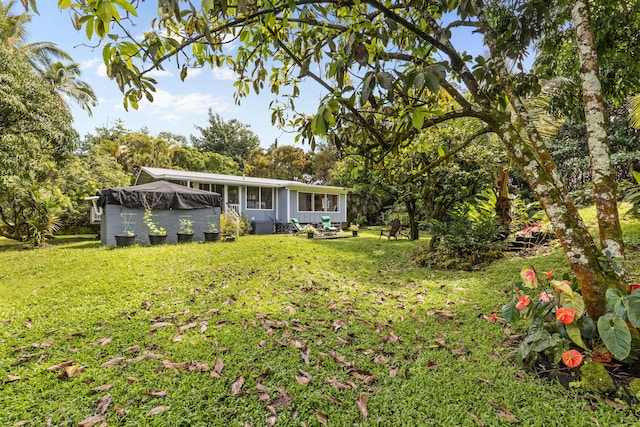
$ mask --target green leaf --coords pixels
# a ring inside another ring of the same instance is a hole
[[[566,331],[571,340],[577,345],[584,349],[586,349],[586,347],[584,343],[582,338],[580,329],[575,323],[571,323],[571,324],[566,325]]]
[[[506,321],[508,323],[512,324],[518,321],[520,315],[519,310],[517,310],[515,301],[512,300],[504,305],[501,310],[501,315]]]
[[[393,82],[393,77],[390,73],[383,71],[377,73],[377,79],[381,87],[388,90],[392,86]]]
[[[630,324],[634,327],[639,328],[640,326],[640,292],[632,292],[628,298],[628,305],[627,318]]]
[[[617,315],[623,318],[627,318],[625,301],[626,302],[625,298],[622,294],[618,289],[608,288],[605,295],[607,306]]]
[[[631,334],[624,320],[621,318],[610,313],[608,313],[598,318],[597,326],[600,337],[607,348],[615,358],[622,361],[630,354],[631,346]]]
[[[413,127],[419,130],[422,129],[424,122],[424,115],[425,117],[424,111],[418,108],[416,108],[412,110],[412,123]]]
[[[58,0],[58,7],[61,9],[65,9],[69,7],[71,2],[71,0]]]
[[[583,299],[581,295],[577,293],[570,294],[566,293],[562,293],[560,297],[560,305],[563,307],[572,308],[576,311],[575,318],[577,319],[583,316],[585,312],[585,304]]]
[[[438,149],[438,155],[439,157],[443,157],[447,154],[446,153],[443,147],[441,146],[439,146]]]
[[[432,93],[436,93],[439,89],[440,86],[438,74],[429,70],[427,70],[424,74],[425,79],[425,83],[427,87]]]

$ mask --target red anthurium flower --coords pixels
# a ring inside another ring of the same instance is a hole
[[[576,367],[580,365],[582,361],[582,355],[579,351],[575,350],[570,350],[568,351],[563,353],[562,358],[563,361],[565,365],[571,368],[572,368]]]
[[[554,296],[545,291],[544,291],[542,292],[541,292],[539,297],[540,301],[542,301],[546,303],[549,303],[553,297]]]
[[[529,288],[536,287],[537,287],[538,281],[537,279],[535,270],[531,267],[524,267],[521,271],[521,277],[524,283],[524,286]]]
[[[520,295],[520,296],[517,303],[516,302],[516,307],[518,310],[522,310],[523,309],[530,304],[531,301],[529,297],[525,295]]]
[[[565,324],[569,324],[573,322],[576,313],[574,309],[570,308],[560,307],[556,312],[556,319]]]
[[[544,274],[544,278],[548,280],[552,277],[554,271],[552,268],[551,270],[547,272]]]
[[[632,283],[634,284],[629,284],[629,291],[632,292],[636,290],[636,289],[640,289],[640,284],[636,283]]]

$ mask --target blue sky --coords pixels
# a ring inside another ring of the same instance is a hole
[[[259,136],[262,147],[269,147],[277,138],[279,145],[294,145],[294,134],[280,130],[271,125],[271,115],[269,104],[274,98],[268,89],[259,95],[253,94],[242,100],[241,105],[236,105],[233,98],[234,73],[228,68],[206,68],[189,71],[189,76],[183,83],[179,77],[179,69],[172,63],[165,64],[165,71],[157,72],[153,75],[158,82],[154,102],[141,101],[139,109],[126,111],[123,106],[122,95],[115,82],[107,78],[101,56],[102,50],[98,40],[87,40],[84,31],[79,32],[74,29],[68,11],[60,11],[53,0],[38,1],[39,15],[32,14],[32,21],[29,25],[29,41],[52,41],[70,54],[83,70],[82,78],[92,86],[99,100],[99,105],[93,108],[93,116],[89,117],[79,106],[73,105],[74,126],[81,136],[95,132],[95,127],[110,127],[120,118],[127,129],[136,130],[146,127],[152,135],[167,131],[187,137],[200,134],[194,126],[207,127],[208,109],[219,114],[226,120],[236,119],[248,125]],[[309,114],[314,113],[323,92],[317,84],[310,82],[303,86],[301,99],[296,103],[296,107]],[[471,37],[465,44],[468,51],[473,55],[481,54],[486,49]],[[155,1],[140,3],[139,12],[141,16],[149,16],[155,12]],[[140,35],[149,28],[135,28]],[[150,19],[141,19],[141,23],[147,24]],[[20,8],[13,13],[21,13]]]

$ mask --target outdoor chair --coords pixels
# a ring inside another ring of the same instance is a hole
[[[381,230],[379,238],[383,236],[386,236],[389,241],[391,237],[394,237],[397,241],[398,234],[400,233],[401,225],[400,220],[396,219],[391,222],[391,228],[388,230]]]
[[[322,231],[325,232],[330,233],[334,233],[338,231],[339,230],[335,227],[331,225],[331,218],[327,216],[323,216],[321,217],[322,225]]]
[[[295,218],[291,218],[292,230],[294,234],[300,233],[304,231],[303,227],[300,225],[299,221]]]

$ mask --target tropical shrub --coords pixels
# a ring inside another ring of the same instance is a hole
[[[448,222],[432,221],[428,224],[428,230],[433,236],[430,245],[414,253],[413,260],[419,265],[431,268],[444,269],[456,269],[469,270],[479,264],[497,259],[502,256],[501,251],[505,245],[498,235],[501,228],[497,226],[497,218],[495,213],[490,214],[477,209],[473,215],[469,215],[469,206],[461,212],[453,214]]]
[[[618,289],[608,289],[606,293],[606,313],[595,322],[586,314],[584,301],[576,282],[567,276],[560,280],[552,280],[552,271],[545,274],[541,280],[533,267],[523,267],[521,274],[521,287],[517,287],[510,300],[502,308],[501,315],[510,325],[524,329],[525,335],[517,349],[512,352],[512,357],[521,364],[534,361],[542,355],[557,364],[562,360],[564,364],[570,367],[579,366],[585,354],[597,361],[609,361],[613,358],[623,362],[631,362],[636,360],[640,351],[640,336],[637,329],[640,325],[640,293],[635,290],[629,295],[623,295]]]

